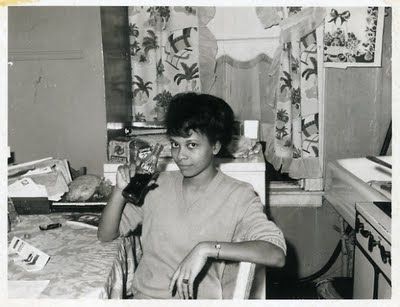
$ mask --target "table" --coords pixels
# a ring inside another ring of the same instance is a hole
[[[50,259],[44,268],[37,272],[28,272],[18,266],[9,258],[8,263],[8,280],[50,280],[49,284],[41,294],[39,298],[61,298],[65,299],[76,298],[123,298],[131,292],[133,273],[134,237],[121,237],[111,242],[100,242],[97,238],[97,230],[66,223],[65,214],[58,213],[46,215],[30,215],[20,216],[21,222],[13,226],[8,236],[8,243],[15,235],[49,255]],[[60,222],[63,227],[44,231],[40,231],[38,225]],[[24,234],[28,234],[30,238],[24,238]]]

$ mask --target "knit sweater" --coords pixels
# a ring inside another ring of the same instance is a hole
[[[142,240],[143,255],[136,270],[134,277],[134,295],[146,297],[172,299],[171,295],[168,291],[169,282],[178,266],[185,257],[199,242],[206,241],[233,242],[256,240],[265,240],[279,247],[286,253],[286,245],[282,232],[273,222],[268,220],[263,210],[263,205],[250,184],[232,178],[218,171],[202,196],[189,205],[184,202],[182,186],[183,177],[180,172],[162,172],[157,180],[157,187],[148,193],[142,206],[136,206],[127,202],[122,214],[120,224],[120,235],[127,235],[140,224],[142,225]],[[210,259],[201,273],[196,279],[194,284],[195,298],[200,299],[219,299],[230,295],[223,288],[223,275],[226,263]]]

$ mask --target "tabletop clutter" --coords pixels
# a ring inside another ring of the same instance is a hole
[[[110,182],[97,175],[78,172],[71,168],[67,160],[47,158],[9,166],[8,171],[8,292],[9,298],[61,297],[66,290],[61,289],[66,280],[73,280],[82,284],[78,289],[66,291],[65,297],[86,297],[87,295],[97,297],[108,297],[104,283],[111,283],[106,276],[100,274],[105,268],[100,266],[90,268],[85,274],[91,274],[92,278],[88,281],[85,276],[79,277],[78,271],[83,272],[83,267],[74,267],[73,263],[86,262],[81,257],[93,260],[96,255],[92,255],[93,247],[97,246],[96,253],[100,253],[104,247],[97,239],[96,232],[101,213],[112,190],[112,186]],[[120,249],[111,244],[105,250],[108,254],[97,261],[101,263],[107,260],[107,264],[111,269]],[[119,289],[117,297],[121,296],[120,292]]]
[[[11,261],[14,265],[27,272],[39,272],[45,267],[51,257],[46,250],[38,249],[39,244],[31,244],[31,237],[38,232],[54,231],[68,223],[85,227],[97,228],[101,210],[106,203],[108,198],[112,191],[111,183],[96,175],[80,173],[70,168],[67,160],[49,158],[9,166],[8,171],[8,229],[9,235],[8,239],[9,245],[8,249],[9,265]],[[37,216],[44,214],[49,217],[46,223],[31,225],[29,229],[25,229],[21,222],[23,216]],[[64,213],[62,221],[53,222],[54,212]],[[14,287],[17,281],[13,281]],[[21,231],[21,227],[26,230]]]
[[[9,167],[8,172],[8,196],[18,214],[46,214],[51,212],[74,211],[99,211],[106,203],[108,198],[112,191],[112,183],[97,175],[91,174],[82,174],[72,173],[67,160],[62,160],[50,158],[43,159],[15,165]]]

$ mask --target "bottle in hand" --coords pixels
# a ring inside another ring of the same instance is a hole
[[[130,202],[136,205],[140,205],[142,202],[147,191],[149,187],[149,182],[155,177],[157,168],[157,164],[159,156],[163,148],[162,145],[157,143],[153,148],[154,149],[143,158],[137,157],[137,161],[132,162],[137,164],[136,169],[135,176],[131,178],[130,182],[122,192],[122,195]]]

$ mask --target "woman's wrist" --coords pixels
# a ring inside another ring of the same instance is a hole
[[[200,253],[206,257],[210,257],[212,258],[219,259],[221,246],[219,242],[215,241],[207,241],[199,243],[199,245]]]
[[[118,186],[114,186],[113,189],[112,193],[107,203],[107,206],[121,206],[125,204],[126,203],[125,199],[122,194],[122,189],[117,187]]]

